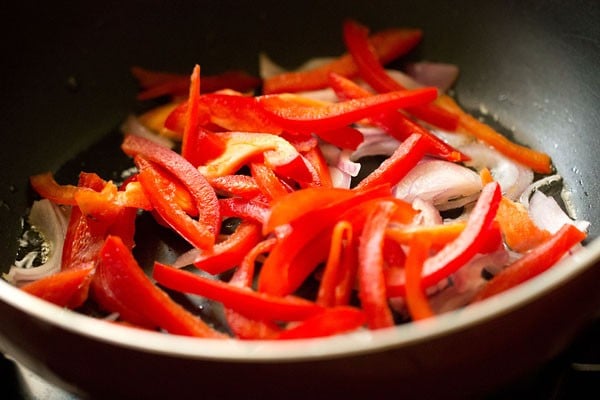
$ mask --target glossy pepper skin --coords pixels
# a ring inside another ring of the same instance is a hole
[[[370,45],[368,41],[368,29],[364,26],[352,20],[347,20],[343,26],[343,35],[345,43],[358,68],[360,77],[364,79],[367,83],[377,91],[381,93],[400,90],[405,88],[393,79],[386,73],[378,59],[374,50]],[[407,110],[416,117],[431,124],[450,131],[455,131],[458,126],[458,116],[432,103],[427,103],[429,104],[410,106]]]

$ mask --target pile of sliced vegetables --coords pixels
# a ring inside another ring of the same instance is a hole
[[[81,172],[77,185],[58,184],[51,172],[31,176],[31,186],[43,198],[34,203],[28,221],[47,241],[42,265],[31,265],[31,254],[12,268],[5,278],[30,293],[63,307],[81,310],[91,303],[113,322],[176,334],[210,338],[283,339],[327,336],[360,329],[378,329],[425,318],[481,300],[519,284],[545,271],[578,247],[586,236],[587,222],[572,220],[543,188],[558,180],[548,155],[516,144],[460,108],[444,90],[452,85],[458,70],[452,65],[422,62],[408,66],[413,75],[383,67],[414,49],[423,33],[415,29],[389,29],[372,34],[357,21],[347,20],[342,29],[348,53],[336,58],[316,61],[296,71],[284,71],[262,54],[260,79],[236,70],[213,76],[201,76],[199,65],[194,67],[191,77],[134,67],[132,71],[142,87],[139,100],[162,98],[168,102],[125,121],[121,150],[131,158],[136,168],[117,184],[90,172]],[[136,222],[143,213],[180,236],[189,248],[170,265],[156,259],[150,276],[146,275],[131,251],[136,244]],[[217,328],[174,300],[173,292],[206,298],[223,305],[226,329]],[[371,156],[385,156],[384,161],[366,174],[364,160]],[[310,284],[316,287],[310,296],[302,289]],[[223,229],[234,221],[235,230]]]

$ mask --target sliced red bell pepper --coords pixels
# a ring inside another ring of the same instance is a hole
[[[271,205],[271,212],[263,228],[263,233],[266,234],[273,232],[276,228],[290,223],[303,216],[312,210],[318,209],[332,205],[339,202],[344,202],[352,197],[356,194],[348,189],[338,188],[326,188],[316,187],[314,188],[308,188],[292,192],[273,201]]]
[[[457,238],[467,225],[464,221],[435,225],[415,226],[411,227],[401,226],[388,228],[386,234],[394,241],[403,245],[409,245],[412,241],[419,240],[428,241],[432,250],[440,250],[441,248]]]
[[[423,265],[429,254],[430,245],[426,239],[416,238],[410,242],[409,248],[405,264],[406,284],[406,304],[409,312],[413,320],[419,320],[432,317],[434,314],[430,306],[424,289],[421,283]]]
[[[500,203],[497,214],[496,219],[500,225],[503,237],[508,247],[517,252],[524,253],[547,240],[551,235],[549,231],[539,228],[532,220],[527,209],[522,204],[503,197]]]
[[[297,339],[323,337],[349,332],[357,329],[363,326],[366,320],[365,313],[358,308],[346,306],[337,306],[339,307],[328,308],[290,328],[281,331],[276,337],[278,339]]]
[[[215,93],[203,95],[198,98],[197,120],[200,126],[210,130],[219,131],[227,130],[232,131],[263,133],[269,133],[278,135],[282,133],[282,129],[264,109],[255,97],[233,92],[227,93]],[[177,132],[182,132],[185,126],[186,114],[189,107],[189,101],[185,101],[174,107],[165,120],[164,124],[165,128]]]
[[[85,213],[75,204],[71,210],[64,243],[61,261],[61,270],[87,269],[95,267],[98,260],[98,255],[107,235],[111,233],[122,235],[127,244],[132,244],[135,228],[133,216],[137,210],[133,208],[122,208],[110,218],[98,218],[92,213]],[[102,189],[107,183],[95,174],[87,173],[81,173],[79,179],[77,189],[86,189],[93,194]],[[104,204],[102,202],[94,208],[101,209]]]
[[[238,197],[248,199],[252,199],[260,195],[261,191],[256,182],[251,176],[238,174],[240,175],[232,174],[234,175],[226,175],[218,177],[209,178],[209,182],[213,188],[219,195],[231,197]]]
[[[242,221],[233,233],[229,235],[226,239],[214,245],[212,249],[207,251],[201,251],[199,255],[193,263],[196,267],[212,274],[218,274],[237,266],[243,259],[247,252],[253,248],[262,238],[260,224],[253,221]]]
[[[456,238],[445,246],[437,253],[426,260],[423,267],[422,286],[427,287],[433,285],[454,272],[488,246],[489,233],[494,227],[494,220],[501,197],[500,186],[495,182],[485,185],[475,206],[470,215],[466,226]],[[389,296],[404,296],[405,282],[403,278],[398,276],[398,281],[388,281],[387,288]]]
[[[264,163],[276,172],[281,173],[285,176],[300,181],[310,181],[311,176],[299,152],[286,140],[279,136],[266,133],[228,132],[218,132],[216,133],[226,144],[226,149],[222,154],[199,168],[202,173],[209,179],[236,173],[242,166],[247,165],[258,157],[264,157]]]
[[[270,209],[267,203],[253,199],[247,199],[236,197],[232,198],[227,198],[219,199],[220,211],[222,218],[232,217],[236,217],[251,221],[258,223],[262,226],[267,219],[270,212]]]
[[[311,70],[284,73],[265,79],[263,83],[263,90],[265,94],[289,92],[295,92],[321,89],[327,86],[327,76],[331,71],[347,77],[353,77],[358,74],[358,70],[350,54],[345,54],[337,59],[327,64]],[[376,32],[368,39],[374,48],[381,64],[385,64],[407,53],[421,41],[422,31],[417,29],[389,29]]]
[[[21,287],[23,291],[62,307],[74,309],[82,305],[87,298],[89,284],[93,275],[94,267],[88,267],[86,268],[65,270],[49,276],[27,284]]]
[[[429,103],[437,98],[437,88],[423,88],[412,90],[403,90],[378,94],[364,98],[348,100],[334,103],[318,104],[307,104],[307,99],[300,96],[290,94],[270,95],[263,96],[257,99],[272,116],[276,122],[288,131],[304,133],[333,131],[378,113]]]
[[[275,122],[268,113],[266,113],[258,101],[256,97],[232,94],[215,93],[215,94],[204,95],[200,100],[203,106],[206,107],[209,113],[211,122],[227,130],[234,131],[264,133],[278,134],[282,133],[282,127]]]
[[[383,247],[385,236],[385,230],[394,212],[395,204],[391,202],[381,202],[369,216],[362,231],[358,250],[359,262],[357,274],[361,306],[367,316],[367,325],[372,329],[379,329],[393,326],[394,322],[391,310],[388,304],[384,274],[384,266]]]
[[[514,287],[542,273],[550,268],[554,265],[571,249],[577,244],[583,241],[587,235],[571,224],[565,224],[562,228],[551,236],[551,237],[528,252],[522,257],[507,267],[491,279],[476,296],[475,301],[479,301],[485,299]]]
[[[284,196],[293,191],[293,189],[279,178],[272,169],[265,165],[264,163],[252,162],[250,165],[251,174],[260,190],[263,196],[271,201]]]
[[[153,206],[162,219],[192,245],[200,249],[211,249],[215,243],[216,237],[215,226],[211,223],[210,225],[192,218],[174,201],[175,185],[172,183],[174,178],[159,166],[139,155],[134,159],[139,171],[138,178]],[[197,202],[201,215],[207,212],[205,210],[201,210],[202,202]],[[216,201],[217,212],[209,212],[213,215],[218,216],[219,214],[218,201]],[[211,204],[207,202],[207,208],[210,208]]]
[[[320,131],[318,134],[320,138],[332,144],[344,149],[356,150],[360,144],[364,141],[364,137],[360,131],[352,127],[348,126],[342,126],[342,127],[328,131]]]
[[[150,70],[136,66],[131,68],[132,73],[144,90],[137,95],[138,100],[147,100],[167,95],[172,96],[183,96],[187,94],[190,84],[188,76],[181,74]],[[242,71],[228,71],[221,74],[202,77],[202,93],[208,93],[227,88],[240,91],[246,91],[254,89],[260,85],[261,80]]]
[[[329,188],[333,187],[332,180],[329,167],[319,146],[311,148],[303,153],[304,158],[309,162],[312,167],[314,171],[315,177],[311,186],[315,186]]]
[[[262,266],[258,282],[258,290],[275,295],[286,295],[294,292],[317,265],[321,261],[325,258],[329,245],[325,239],[330,238],[330,232],[326,232],[332,228],[344,212],[369,200],[391,196],[389,185],[384,185],[363,191],[357,191],[355,195],[343,200],[307,212],[289,223],[289,227],[278,233],[279,239],[277,244],[268,256]]]
[[[95,198],[98,201],[110,201],[114,203],[113,206],[122,206],[127,207],[140,208],[148,210],[151,206],[145,197],[139,185],[133,185],[126,187],[126,191],[117,192],[117,188],[111,183],[112,187],[106,189],[105,193],[100,193],[105,187],[107,183],[95,174],[95,178],[102,182],[99,186],[93,187],[84,187],[67,184],[63,185],[58,184],[51,172],[46,172],[31,176],[30,181],[32,188],[41,196],[48,199],[57,204],[68,205],[77,205],[76,195],[81,192],[86,192],[81,199],[86,198],[86,201],[91,201]]]
[[[53,174],[50,172],[46,172],[30,176],[30,183],[33,189],[41,196],[57,204],[70,205],[75,205],[76,203],[74,196],[79,189],[76,185],[59,185],[54,178]]]
[[[225,308],[225,315],[229,327],[234,335],[241,339],[273,339],[281,329],[277,324],[271,321],[257,320],[250,319],[229,308]],[[271,250],[276,242],[276,238],[272,237],[260,242],[249,251],[244,258],[239,266],[235,271],[228,283],[231,285],[244,288],[250,288],[253,282],[256,259],[258,256]]]
[[[344,24],[343,29],[343,34],[345,43],[357,66],[360,76],[372,87],[377,91],[381,93],[401,90],[405,88],[387,74],[379,60],[374,50],[368,42],[368,29],[355,21],[351,20],[347,20]],[[428,104],[424,105],[411,105],[406,110],[418,118],[446,130],[455,131],[458,126],[458,116],[444,109],[433,104]]]
[[[406,140],[412,133],[418,133],[425,137],[430,143],[430,148],[428,152],[432,155],[445,159],[452,162],[459,161],[466,161],[470,158],[439,138],[428,130],[413,121],[400,112],[393,111],[378,114],[368,118],[371,122],[379,126],[383,129],[391,136],[401,141]],[[352,81],[337,74],[330,74],[330,81],[331,86],[339,97],[343,99],[364,98],[372,95],[372,93]]]
[[[414,134],[399,145],[399,146],[390,157],[386,159],[383,163],[358,183],[354,190],[362,190],[385,183],[392,185],[396,184],[425,156],[427,149],[427,143],[423,136],[418,134]]]
[[[441,96],[438,102],[440,106],[459,116],[459,124],[458,131],[470,134],[475,137],[491,146],[509,158],[531,168],[536,172],[543,174],[549,174],[553,172],[552,160],[548,154],[515,143],[483,122],[462,110],[454,100],[448,96]]]
[[[200,126],[199,108],[200,90],[200,67],[196,65],[192,73],[188,99],[188,104],[185,117],[186,117],[181,147],[181,155],[191,163],[195,167],[204,163],[208,160],[218,157],[224,150],[225,146],[218,137],[214,135]]]
[[[109,236],[101,250],[101,261],[97,267],[94,279],[94,296],[101,306],[107,307],[109,312],[117,312],[124,319],[143,326],[152,327],[159,327],[174,334],[211,338],[221,338],[226,336],[216,331],[206,324],[198,317],[192,314],[176,303],[164,292],[152,283],[137,263],[130,251],[117,236]]]
[[[206,230],[214,236],[217,234],[220,228],[220,220],[218,200],[215,192],[206,179],[190,162],[174,151],[144,138],[138,136],[128,135],[125,138],[121,146],[122,150],[128,155],[134,157],[140,155],[145,159],[158,164],[167,171],[186,187],[193,199],[198,213],[198,222]],[[146,191],[154,185],[146,180],[146,184],[140,180]],[[154,198],[153,204],[157,201],[156,196]],[[210,245],[211,240],[208,240],[207,245]]]
[[[356,276],[357,259],[355,253],[355,244],[353,241],[353,228],[350,222],[342,220],[336,224],[333,230],[328,258],[325,266],[318,293],[316,302],[326,307],[340,306],[348,304]]]
[[[184,270],[178,269],[156,262],[154,267],[153,276],[158,283],[173,290],[203,296],[222,303],[225,307],[230,308],[247,317],[258,320],[279,321],[296,321],[306,319],[320,312],[323,308],[315,303],[295,296],[280,297],[254,291],[248,288],[242,288],[217,280],[213,280]]]

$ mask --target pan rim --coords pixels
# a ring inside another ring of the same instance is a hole
[[[4,281],[0,282],[0,301],[32,317],[50,325],[84,337],[88,340],[101,342],[105,344],[163,356],[218,362],[294,362],[355,356],[367,353],[380,352],[395,348],[406,347],[458,332],[505,315],[542,297],[591,268],[600,261],[600,238],[597,238],[540,276],[484,301],[465,308],[442,314],[432,319],[404,324],[376,331],[365,330],[326,338],[302,339],[280,341],[270,340],[244,341],[232,338],[224,340],[194,338],[140,330],[122,326],[62,308],[24,292]]]

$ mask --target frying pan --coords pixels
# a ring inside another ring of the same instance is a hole
[[[135,100],[137,87],[128,70],[132,65],[187,74],[196,62],[209,74],[239,67],[257,75],[257,56],[262,50],[286,67],[293,68],[309,57],[336,55],[342,53],[341,22],[350,16],[375,29],[401,25],[419,27],[426,33],[423,42],[408,58],[451,62],[461,66],[461,76],[454,89],[458,100],[468,110],[490,109],[509,137],[550,154],[572,197],[570,206],[578,218],[593,222],[586,248],[573,259],[515,290],[469,308],[428,321],[370,333],[363,332],[342,337],[283,343],[216,343],[138,331],[104,323],[54,307],[0,282],[0,350],[41,376],[79,395],[95,397],[161,397],[188,396],[222,398],[234,395],[298,397],[332,395],[443,395],[449,397],[482,396],[556,358],[599,313],[600,223],[597,150],[600,143],[600,116],[597,110],[600,87],[600,2],[541,0],[490,2],[468,1],[245,1],[157,1],[52,3],[42,6],[18,3],[3,11],[3,51],[0,180],[0,265],[4,273],[14,260],[22,219],[33,199],[27,177],[51,169],[60,181],[73,181],[80,170],[98,171],[108,179],[130,164],[118,154],[119,125],[128,114],[145,107]]]

